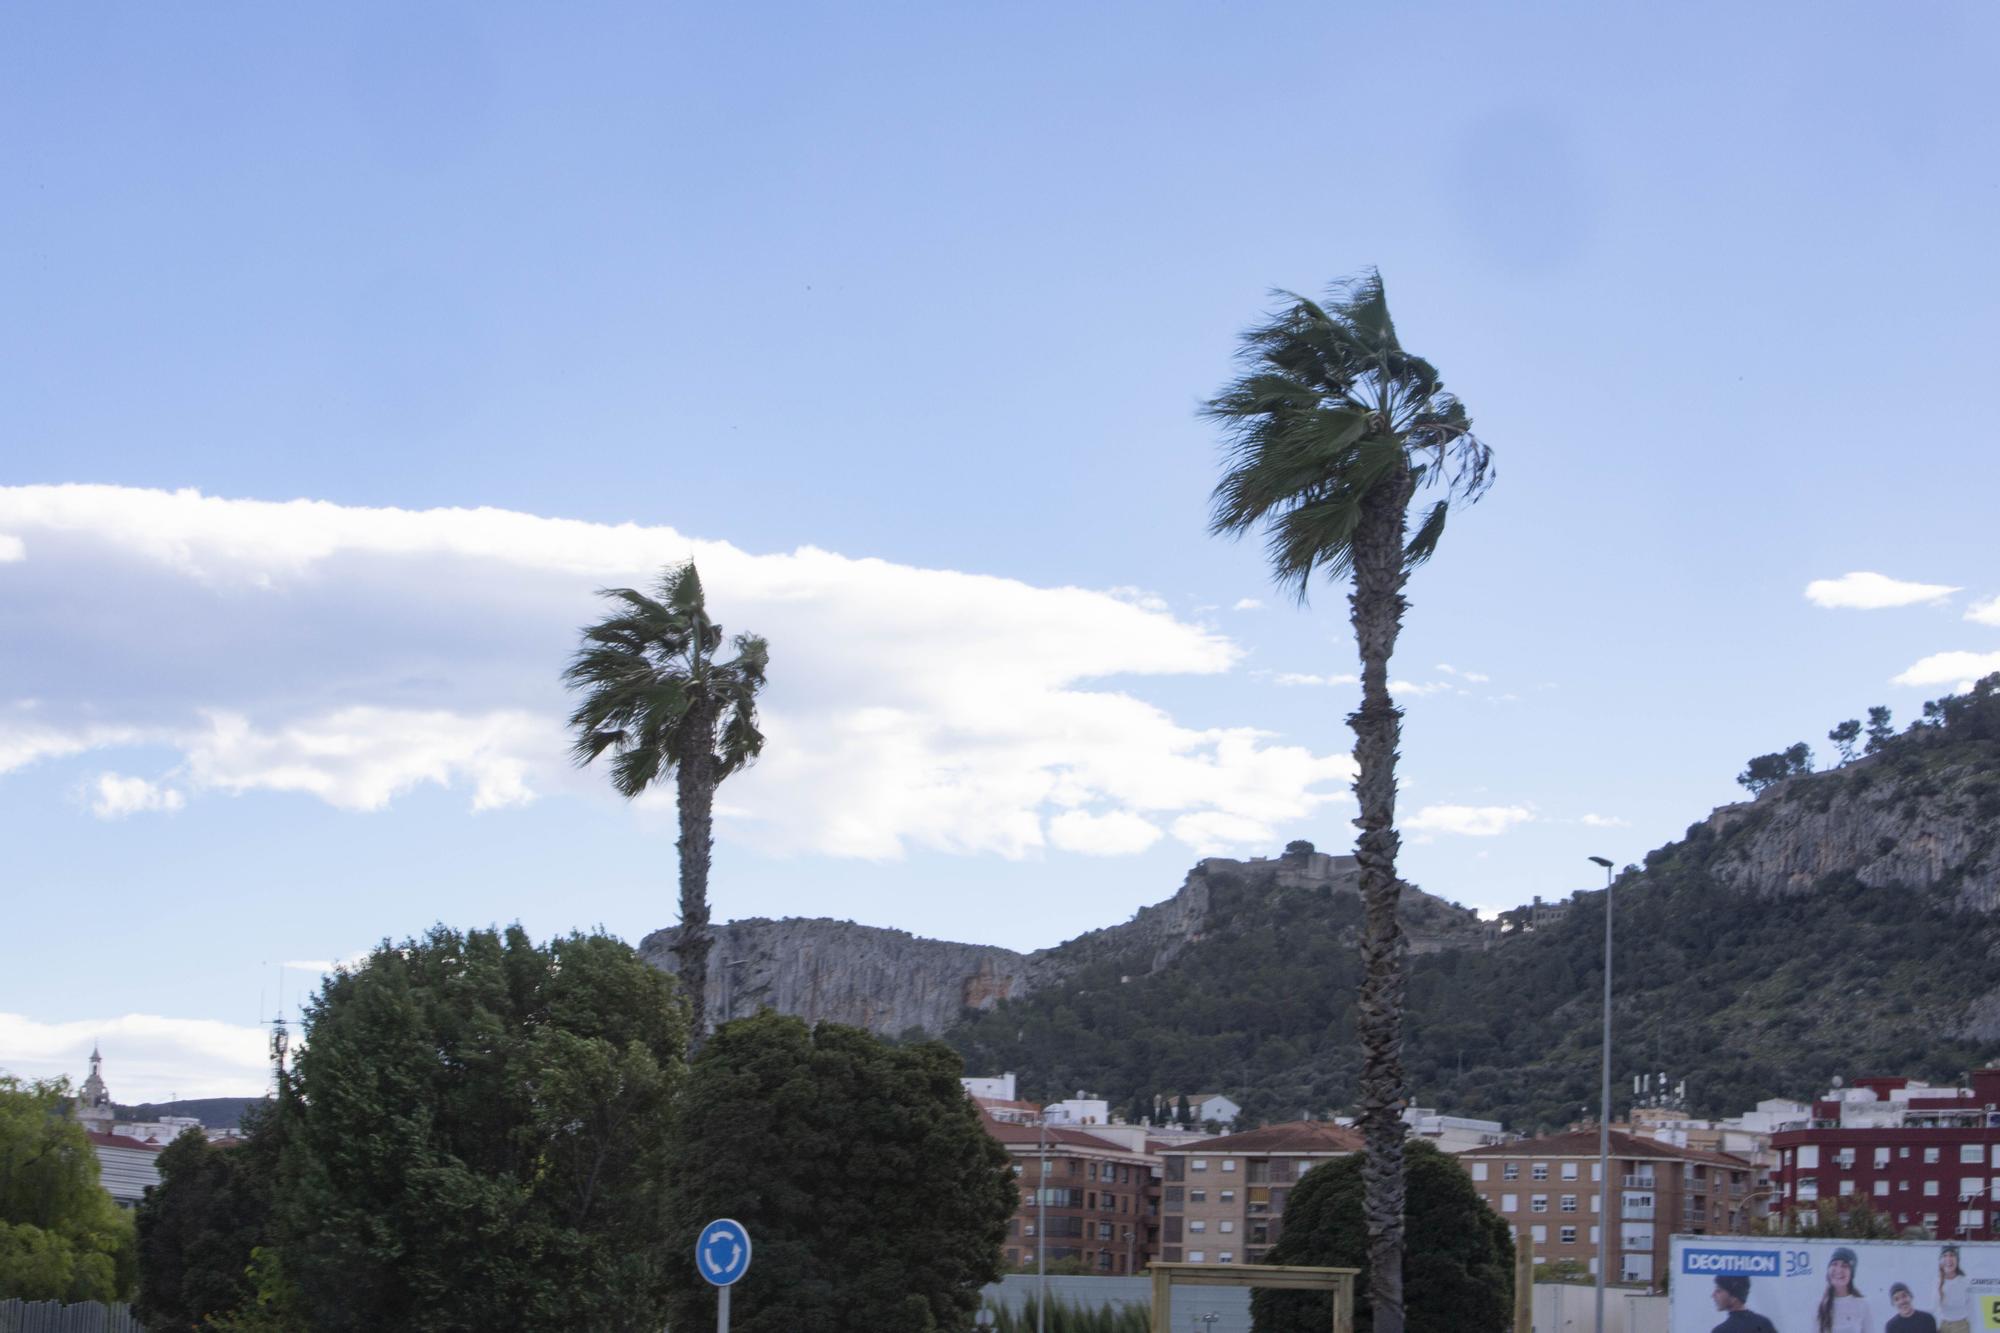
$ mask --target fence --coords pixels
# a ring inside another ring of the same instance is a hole
[[[38,1302],[10,1299],[0,1301],[0,1333],[145,1333],[144,1326],[139,1323],[125,1304]]]

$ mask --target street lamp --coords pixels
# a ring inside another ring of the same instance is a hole
[[[1601,1073],[1600,1131],[1599,1136],[1600,1214],[1598,1256],[1595,1289],[1595,1333],[1605,1333],[1605,1298],[1611,1234],[1613,1223],[1609,1208],[1610,1190],[1609,1128],[1611,1108],[1612,945],[1613,941],[1612,890],[1613,862],[1600,856],[1589,856],[1589,860],[1604,868],[1606,876]]]
[[[1040,1180],[1037,1192],[1037,1272],[1038,1276],[1037,1333],[1044,1333],[1048,1300],[1048,1290],[1045,1255],[1046,1239],[1046,1195],[1048,1190],[1049,1164],[1046,1134],[1048,1109],[1044,1107],[1037,1119],[1040,1168]]]

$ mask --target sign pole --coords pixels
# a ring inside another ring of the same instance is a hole
[[[718,1321],[717,1325],[718,1333],[729,1333],[730,1323],[730,1300],[731,1286],[724,1285],[717,1288],[718,1292]]]

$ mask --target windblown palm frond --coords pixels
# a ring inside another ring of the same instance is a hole
[[[1451,500],[1474,501],[1492,481],[1491,452],[1472,432],[1469,415],[1429,362],[1401,348],[1378,274],[1371,272],[1332,288],[1323,303],[1287,292],[1275,293],[1289,304],[1243,335],[1240,355],[1246,371],[1203,406],[1203,415],[1223,425],[1226,469],[1212,496],[1210,526],[1216,534],[1240,535],[1262,524],[1275,578],[1303,602],[1315,569],[1340,582],[1351,570],[1362,505],[1378,487],[1407,478],[1413,492],[1443,491],[1425,510],[1405,548],[1406,570],[1427,561],[1442,534]]]

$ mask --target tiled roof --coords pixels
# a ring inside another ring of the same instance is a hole
[[[1457,1155],[1464,1157],[1515,1157],[1532,1156],[1589,1158],[1597,1156],[1599,1136],[1597,1130],[1579,1130],[1537,1138],[1475,1148]],[[1751,1169],[1752,1163],[1732,1155],[1682,1147],[1663,1141],[1613,1130],[1609,1136],[1610,1155],[1614,1158],[1634,1158],[1683,1161],[1724,1166],[1735,1169]]]
[[[1046,1131],[1046,1142],[1052,1146],[1068,1145],[1115,1153],[1127,1153],[1131,1151],[1118,1144],[1081,1131],[1050,1125]],[[988,1117],[981,1117],[987,1132],[1004,1145],[1034,1147],[1041,1142],[1042,1131],[1035,1126],[993,1120]]]
[[[1202,1155],[1238,1153],[1349,1153],[1363,1151],[1364,1139],[1355,1130],[1326,1121],[1297,1121],[1177,1146],[1162,1151]]]
[[[158,1153],[163,1150],[164,1145],[146,1142],[126,1136],[85,1129],[86,1138],[94,1145],[105,1147],[121,1148]]]

